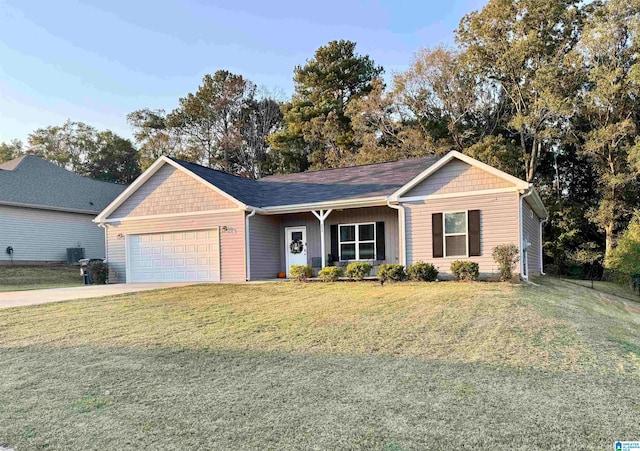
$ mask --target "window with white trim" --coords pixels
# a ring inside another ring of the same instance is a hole
[[[444,225],[444,257],[468,257],[468,230],[467,211],[444,213],[443,217]]]
[[[338,238],[339,244],[340,260],[370,260],[375,259],[376,245],[375,247],[376,231],[375,223],[361,223],[357,224],[340,224],[339,229]]]

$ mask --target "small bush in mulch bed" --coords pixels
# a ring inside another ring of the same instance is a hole
[[[318,276],[320,280],[327,282],[335,282],[339,278],[343,276],[343,271],[342,267],[336,266],[323,267],[325,268],[320,270]]]
[[[372,269],[372,265],[366,262],[353,262],[348,265],[345,272],[346,276],[357,281],[361,281],[362,280],[369,275]]]
[[[479,264],[475,262],[456,260],[451,265],[451,272],[455,274],[457,281],[474,281],[478,279],[479,275]]]
[[[102,262],[92,262],[88,267],[91,278],[94,284],[106,284],[108,277],[108,267],[106,263]]]
[[[399,282],[406,280],[407,276],[403,265],[397,264],[384,264],[379,266],[377,273],[378,278],[381,284],[383,284],[387,281]]]
[[[438,271],[432,264],[419,261],[414,264],[409,266],[407,270],[407,273],[410,280],[415,281],[431,282],[436,280],[438,275]]]
[[[290,278],[299,281],[305,281],[313,276],[313,268],[309,265],[292,265],[290,268]]]

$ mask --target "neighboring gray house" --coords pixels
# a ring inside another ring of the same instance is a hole
[[[453,150],[442,158],[428,157],[393,162],[270,177],[254,181],[162,156],[128,188],[96,217],[95,221],[107,228],[107,256],[111,282],[179,281],[214,281],[233,282],[276,277],[279,272],[289,273],[290,265],[308,264],[317,269],[327,265],[344,265],[352,261],[369,261],[376,267],[383,263],[411,264],[420,261],[433,263],[445,277],[453,260],[478,261],[482,275],[496,274],[498,269],[492,257],[493,248],[498,244],[512,243],[519,247],[522,256],[519,272],[522,278],[542,272],[541,230],[548,214],[532,185]]]
[[[86,258],[105,258],[105,231],[91,220],[121,193],[127,186],[95,180],[72,173],[39,157],[28,154],[0,165],[0,264],[9,264],[12,260],[18,264],[30,264],[67,261],[67,248],[78,247],[84,248]],[[8,247],[13,248],[13,256],[6,252]]]

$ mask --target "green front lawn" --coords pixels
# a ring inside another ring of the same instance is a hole
[[[9,291],[15,291],[76,286],[83,285],[83,280],[81,276],[79,267],[58,265],[56,266],[0,266],[0,292]]]
[[[536,287],[485,283],[378,284],[370,283],[303,284],[289,283],[197,286],[30,307],[0,310],[0,445],[23,449],[370,449],[391,450],[436,449],[609,449],[615,440],[640,438],[640,304],[555,279],[540,279]]]

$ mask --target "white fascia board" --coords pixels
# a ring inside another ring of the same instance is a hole
[[[281,206],[267,207],[263,207],[259,212],[262,214],[280,214],[306,212],[316,209],[328,209],[355,208],[373,206],[382,206],[386,205],[388,197],[384,196],[380,196],[378,197],[373,197],[347,200],[331,201],[303,204],[294,204]]]
[[[511,175],[497,169],[493,167],[461,153],[457,151],[450,151],[433,165],[428,168],[399,189],[390,196],[390,200],[397,200],[400,196],[408,191],[440,169],[455,158],[456,158],[468,164],[479,168],[489,173],[512,183],[519,189],[526,189],[530,186],[528,183]]]
[[[237,204],[239,208],[247,210],[248,206],[233,197],[219,188],[190,171],[166,156],[161,156],[141,175],[96,217],[92,222],[105,222],[108,215],[114,212],[119,206],[142,186],[152,176],[165,164],[169,164],[175,168],[183,172],[199,182],[203,184],[217,193]]]
[[[425,201],[439,199],[465,197],[481,195],[495,194],[509,192],[516,192],[521,191],[515,187],[506,187],[504,188],[500,188],[481,190],[459,192],[418,196],[402,197],[398,198],[398,202],[408,202]]]
[[[142,220],[163,219],[185,217],[231,213],[246,211],[240,208],[231,208],[229,209],[210,210],[202,211],[184,212],[152,215],[136,216],[131,216],[115,218],[109,218],[102,221],[102,223],[115,223]]]
[[[103,222],[106,217],[114,211],[155,173],[166,163],[165,157],[161,156],[130,185],[101,212],[97,215],[93,222]]]

